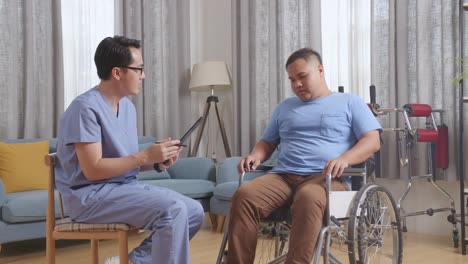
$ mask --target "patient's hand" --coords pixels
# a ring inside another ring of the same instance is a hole
[[[256,169],[259,164],[260,164],[260,160],[253,155],[248,155],[242,159],[238,165],[238,171],[239,173],[243,173],[244,171],[248,172]]]
[[[326,163],[321,175],[326,176],[331,175],[332,178],[341,177],[345,168],[349,167],[349,163],[345,158],[341,157],[337,157],[339,158],[328,160]]]

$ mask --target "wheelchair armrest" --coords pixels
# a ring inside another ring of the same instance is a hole
[[[364,168],[347,168],[343,170],[343,175],[348,176],[360,176],[365,177],[366,175],[366,169]]]
[[[366,169],[364,168],[350,168],[352,167],[344,169],[342,176],[355,176],[366,177]],[[331,184],[332,178],[329,174],[326,178],[326,187],[327,193],[331,191]]]
[[[273,169],[274,165],[268,164],[259,164],[253,172],[263,172]]]
[[[356,168],[348,167],[350,168],[346,168],[343,172],[343,175],[348,176],[358,176],[365,177],[366,175],[366,169],[364,168]],[[265,172],[272,169],[275,165],[266,164],[268,165],[260,164],[255,170],[249,171],[252,172]],[[239,187],[241,186],[244,180],[244,177],[246,172],[244,171],[244,172],[239,174]],[[329,178],[331,177],[326,177]]]
[[[255,170],[248,171],[251,172],[265,172],[271,170],[274,166],[275,165],[267,164],[259,164],[256,168]],[[239,183],[238,187],[240,187],[242,184],[244,180],[244,177],[246,172],[244,170],[244,172],[239,174]]]

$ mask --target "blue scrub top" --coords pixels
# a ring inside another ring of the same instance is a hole
[[[64,198],[74,190],[92,184],[107,182],[124,182],[135,178],[140,168],[135,168],[120,175],[116,175],[109,179],[93,182],[88,181],[84,175],[80,166],[73,143],[96,142],[102,143],[102,158],[113,158],[127,156],[138,152],[138,144],[136,118],[136,111],[132,102],[126,97],[121,99],[119,103],[118,114],[117,116],[106,98],[95,87],[75,98],[60,119],[57,151],[56,178],[56,184],[57,188],[62,194]]]
[[[287,98],[276,107],[269,123],[263,135],[262,140],[279,146],[277,158],[277,165],[269,172],[276,173],[292,173],[300,175],[308,175],[322,172],[327,161],[338,157],[348,150],[356,143],[358,138],[365,133],[374,130],[382,130],[380,125],[367,106],[360,97],[345,93],[331,93],[330,95],[307,101],[303,101],[297,97]]]

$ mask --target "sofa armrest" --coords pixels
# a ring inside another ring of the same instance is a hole
[[[6,198],[6,192],[4,186],[4,185],[1,179],[0,180],[0,207],[4,205],[2,204],[5,204],[7,199]]]
[[[230,157],[223,160],[219,163],[217,180],[217,184],[233,181],[238,181],[239,177],[239,172],[238,174],[237,166],[241,160],[243,158],[241,157]]]
[[[216,170],[214,162],[210,159],[203,157],[189,157],[187,158],[181,158],[171,167],[167,171],[170,175],[172,179],[195,179],[208,180],[216,183]]]
[[[156,138],[152,136],[138,136],[138,142],[139,146],[141,144],[146,144],[151,143],[149,144],[154,144],[156,140]]]

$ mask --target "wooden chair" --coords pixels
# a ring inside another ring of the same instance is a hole
[[[55,264],[55,240],[91,240],[92,264],[98,264],[98,241],[102,239],[117,239],[119,244],[119,255],[121,264],[128,264],[128,237],[129,233],[137,233],[139,230],[126,224],[117,223],[101,224],[90,224],[74,222],[69,218],[64,218],[64,213],[61,194],[59,192],[59,198],[61,214],[61,218],[56,221],[55,212],[55,178],[54,169],[56,157],[56,153],[45,155],[45,163],[50,169],[50,174],[48,182],[48,196],[46,228],[46,256],[48,264]]]

